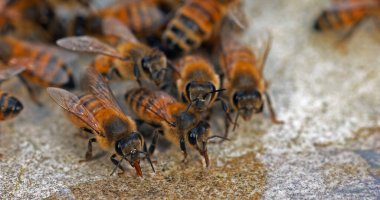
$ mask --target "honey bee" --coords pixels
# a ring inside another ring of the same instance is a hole
[[[10,1],[6,1],[4,8],[7,12],[20,15],[22,18],[27,20],[32,21],[45,30],[49,30],[49,26],[50,27],[55,25],[57,19],[57,15],[55,13],[53,6],[46,0],[12,0]]]
[[[236,122],[241,115],[245,121],[250,120],[253,114],[263,112],[264,100],[266,101],[270,114],[272,122],[277,124],[284,123],[277,119],[276,115],[271,103],[270,97],[267,91],[268,87],[267,82],[264,78],[263,71],[265,64],[271,45],[272,37],[270,32],[266,32],[258,37],[259,42],[262,43],[261,50],[262,54],[258,55],[251,49],[241,44],[237,41],[229,34],[225,34],[222,38],[222,47],[221,66],[224,72],[226,79],[224,84],[227,91],[226,96],[233,111],[236,112],[235,124],[234,129],[236,126]],[[226,119],[226,128],[225,137],[227,137],[230,122]]]
[[[114,73],[115,74],[122,79],[135,80],[141,85],[141,80],[151,80],[158,85],[162,82],[167,68],[167,60],[165,56],[161,51],[152,48],[138,41],[127,27],[122,24],[117,20],[110,18],[108,18],[104,24],[105,34],[117,36],[124,40],[115,48],[95,38],[87,36],[68,37],[58,40],[57,43],[60,46],[70,50],[84,52],[103,54],[96,58],[92,65],[96,69],[104,75],[107,75],[110,79]]]
[[[153,33],[164,26],[167,20],[166,14],[160,7],[160,1],[156,0],[128,0],[121,3],[116,4],[96,11],[94,15],[102,18],[109,17],[115,18],[119,20],[124,24],[128,26],[134,33],[140,36],[148,35],[149,33]]]
[[[47,46],[31,43],[9,36],[0,37],[0,60],[6,63],[13,65],[18,64],[24,66],[25,70],[18,76],[27,89],[32,99],[40,105],[34,90],[30,83],[33,83],[45,87],[50,86],[61,87],[69,89],[73,89],[75,85],[72,72],[66,65],[64,61],[65,54],[56,52]]]
[[[23,104],[15,97],[4,91],[0,91],[0,121],[12,119],[18,115],[23,109]],[[9,78],[18,74],[24,70],[25,68],[21,66],[8,66],[7,68],[3,68],[6,66],[2,66],[0,70],[0,83],[1,83]]]
[[[218,97],[217,93],[224,90],[220,88],[220,80],[219,76],[215,71],[213,66],[208,60],[201,56],[190,56],[186,56],[179,61],[179,69],[178,69],[180,77],[176,82],[179,96],[183,101],[188,103],[197,111],[204,111],[211,107]]]
[[[369,18],[374,17],[380,17],[380,0],[334,0],[331,7],[322,11],[322,12],[317,18],[315,22],[313,27],[315,31],[340,30],[348,27],[348,31],[344,34],[343,40],[348,39],[354,32],[359,26],[362,22]]]
[[[47,90],[49,94],[57,104],[63,108],[68,116],[71,122],[80,128],[94,134],[95,137],[89,140],[88,145],[88,149],[85,155],[86,161],[92,159],[92,143],[96,141],[103,150],[115,152],[110,158],[116,168],[111,174],[112,175],[118,167],[123,172],[126,170],[120,165],[123,160],[127,161],[135,168],[137,176],[142,176],[140,164],[140,160],[146,158],[149,162],[154,172],[154,168],[148,153],[144,152],[145,145],[143,136],[137,131],[135,121],[123,113],[109,87],[105,82],[103,77],[91,68],[88,71],[90,88],[91,94],[84,95],[78,98],[77,96],[63,89],[49,87]]]
[[[180,7],[173,19],[170,20],[163,34],[162,39],[164,49],[170,54],[187,53],[199,47],[204,42],[210,39],[215,31],[220,25],[224,16],[228,15],[230,7],[236,5],[241,1],[237,0],[210,0],[206,1],[202,0],[188,0],[184,5]]]
[[[187,157],[187,152],[186,148],[187,144],[198,151],[204,158],[207,166],[209,166],[209,159],[207,151],[207,142],[211,139],[217,137],[224,139],[223,137],[217,136],[210,136],[210,125],[205,121],[200,121],[198,115],[192,111],[191,107],[179,102],[173,97],[162,91],[153,91],[143,88],[138,88],[127,92],[125,96],[125,101],[135,115],[140,119],[148,123],[160,126],[161,128],[155,130],[151,146],[149,148],[149,154],[152,155],[155,149],[157,142],[159,133],[162,133],[166,139],[179,146],[184,153],[184,157],[183,161],[185,161]]]
[[[2,36],[6,35],[10,35],[28,40],[33,40],[48,41],[49,39],[49,34],[42,29],[41,29],[34,24],[29,21],[21,19],[20,18],[11,16],[5,13],[1,13],[0,16],[0,35]]]

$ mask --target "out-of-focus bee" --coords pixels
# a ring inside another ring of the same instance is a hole
[[[49,87],[47,91],[57,104],[61,106],[65,111],[72,123],[78,127],[95,135],[96,136],[88,141],[88,149],[85,156],[87,161],[92,158],[92,143],[96,141],[103,150],[115,152],[110,158],[115,165],[115,169],[112,173],[118,168],[124,172],[124,168],[120,165],[123,160],[128,161],[135,169],[138,176],[142,176],[142,172],[140,166],[140,159],[147,158],[154,172],[154,169],[148,154],[144,150],[145,145],[143,136],[137,131],[135,121],[123,113],[120,108],[109,87],[105,82],[102,76],[91,68],[89,70],[89,81],[91,93],[78,98],[77,96],[63,89]]]
[[[199,47],[204,42],[210,39],[215,31],[220,27],[223,17],[229,14],[230,7],[234,7],[240,3],[240,0],[210,0],[206,1],[202,0],[189,0],[181,7],[180,7],[173,19],[171,19],[163,34],[162,39],[164,49],[170,54],[174,54],[187,53]],[[235,11],[237,9],[230,9]]]
[[[136,35],[142,36],[153,33],[164,26],[167,20],[166,15],[160,7],[161,3],[161,0],[128,0],[99,10],[94,13],[95,16],[99,16],[102,18],[106,17],[110,17],[115,18],[119,20],[129,27]]]
[[[46,0],[12,0],[6,2],[4,8],[8,13],[12,13],[14,15],[18,15],[22,18],[27,20],[32,21],[37,24],[45,30],[47,30],[55,24],[57,19],[54,9],[50,3]]]
[[[215,72],[214,68],[210,62],[205,58],[201,56],[193,56],[189,55],[182,58],[179,62],[178,69],[180,77],[176,82],[179,96],[183,101],[189,103],[197,111],[204,111],[211,107],[217,98],[218,97],[217,93],[224,90],[220,88],[220,80],[219,75]]]
[[[23,110],[23,106],[21,102],[15,97],[6,92],[0,90],[0,121],[12,119],[15,117]],[[1,67],[0,72],[0,83],[1,83],[11,77],[16,75],[20,73],[25,69],[24,67],[16,66],[8,66],[5,68],[1,62],[0,64]]]
[[[119,45],[115,48],[95,38],[87,36],[69,37],[58,40],[57,43],[60,46],[70,50],[77,51],[102,54],[93,62],[92,66],[104,75],[108,75],[110,79],[114,73],[120,78],[130,80],[137,80],[141,86],[141,80],[152,80],[158,85],[162,82],[167,68],[167,60],[165,55],[157,49],[154,49],[138,41],[127,27],[122,24],[117,20],[110,18],[105,19],[103,30],[107,33],[105,34],[117,36],[123,40]]]
[[[227,91],[226,96],[234,112],[236,112],[235,127],[239,116],[242,116],[245,121],[250,120],[254,113],[262,113],[264,104],[264,99],[266,100],[270,114],[273,123],[284,123],[276,118],[276,114],[272,107],[271,101],[267,90],[268,88],[266,80],[264,78],[263,71],[265,64],[271,45],[272,37],[269,31],[257,37],[259,41],[262,44],[261,49],[257,49],[262,53],[259,55],[246,46],[242,45],[229,34],[222,35],[222,48],[221,65],[226,79],[224,85]],[[230,123],[227,119],[226,122],[226,131],[225,135],[227,136]]]
[[[209,166],[209,160],[207,150],[207,143],[211,138],[220,137],[218,136],[210,136],[210,125],[204,121],[199,121],[198,116],[190,107],[178,101],[167,93],[160,91],[152,91],[142,88],[139,88],[128,91],[125,97],[126,103],[137,117],[145,122],[160,126],[161,128],[155,130],[152,143],[149,149],[149,153],[153,155],[158,138],[159,133],[162,133],[166,139],[179,146],[184,154],[184,161],[187,157],[186,143],[199,152],[204,158],[207,166]],[[219,138],[226,139],[221,137]]]
[[[380,0],[333,0],[330,8],[323,10],[321,14],[317,18],[315,22],[313,27],[315,31],[339,30],[343,29],[348,28],[348,30],[345,34],[343,40],[348,39],[354,32],[361,23],[367,19],[374,17],[380,17]]]
[[[45,87],[51,86],[60,87],[71,89],[75,87],[72,71],[68,68],[63,60],[66,56],[52,48],[45,46],[20,40],[10,36],[3,37],[0,37],[0,60],[11,65],[19,64],[20,65],[25,66],[25,70],[19,75],[20,79],[27,88],[29,93],[34,101],[38,103],[37,97],[30,83],[33,83]]]
[[[29,21],[21,19],[17,17],[10,16],[5,13],[1,13],[0,16],[0,35],[2,36],[6,35],[10,35],[28,40],[48,41],[50,36],[47,32],[42,29],[38,27],[33,23]]]

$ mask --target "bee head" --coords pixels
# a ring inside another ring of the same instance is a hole
[[[186,97],[185,95],[187,101],[192,103],[193,108],[198,111],[202,111],[207,109],[212,100],[216,97],[216,93],[213,91],[216,91],[215,87],[212,83],[208,82],[203,83],[192,81],[186,85],[185,92]]]
[[[158,85],[163,81],[167,67],[167,60],[165,55],[160,51],[156,49],[153,49],[151,53],[150,53],[142,59],[141,64],[144,73],[148,75],[151,80],[152,80]]]
[[[132,167],[135,168],[137,176],[142,176],[142,173],[140,165],[140,160],[146,158],[147,158],[151,165],[154,172],[154,169],[149,157],[147,153],[143,151],[143,146],[144,142],[143,137],[140,133],[136,132],[132,132],[127,138],[123,138],[119,140],[115,143],[115,150],[118,155],[122,157],[118,164],[115,168],[114,171],[116,171],[117,167],[120,165],[123,160],[124,159],[129,162]]]
[[[263,108],[263,101],[262,96],[260,92],[256,90],[253,90],[249,91],[240,91],[236,92],[233,96],[233,102],[234,106],[238,109],[238,114],[242,116],[244,120],[249,120],[252,116],[254,113],[258,113],[262,112]]]
[[[206,165],[207,166],[209,166],[209,160],[207,150],[207,144],[210,139],[216,138],[220,138],[224,140],[228,140],[228,139],[217,135],[211,136],[209,135],[211,134],[210,130],[210,125],[208,122],[204,121],[200,121],[197,126],[191,129],[188,133],[188,140],[190,144],[194,146],[205,159]]]

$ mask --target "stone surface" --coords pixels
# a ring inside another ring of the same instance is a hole
[[[17,81],[12,81],[3,86],[18,95],[26,104],[24,112],[14,121],[1,123],[0,144],[0,151],[3,156],[0,161],[0,198],[5,199],[38,199],[48,197],[52,199],[78,199],[153,198],[157,197],[178,198],[195,198],[292,199],[380,199],[380,96],[378,92],[380,83],[380,64],[378,55],[380,38],[375,26],[369,22],[363,25],[343,49],[333,46],[340,37],[335,33],[316,34],[311,31],[312,20],[329,1],[305,0],[290,1],[275,0],[269,1],[259,0],[247,2],[246,10],[253,25],[258,29],[267,28],[273,32],[274,40],[265,73],[271,84],[270,92],[279,118],[285,121],[285,125],[273,125],[267,117],[258,116],[248,123],[241,122],[237,132],[230,134],[233,141],[210,145],[211,168],[205,169],[197,154],[192,153],[187,163],[181,163],[182,153],[174,146],[155,155],[157,173],[152,173],[148,164],[142,163],[144,178],[136,177],[130,167],[123,177],[109,176],[113,168],[108,154],[88,163],[77,163],[83,158],[87,142],[65,118],[60,109],[49,98],[45,92],[41,92],[41,99],[47,104],[41,109],[29,102],[24,87],[20,92],[14,89],[21,86]],[[247,42],[251,41],[252,32],[248,31]],[[121,96],[125,89],[114,90]],[[104,155],[96,146],[96,154]]]

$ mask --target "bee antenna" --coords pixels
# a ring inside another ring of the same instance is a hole
[[[214,90],[205,94],[203,97],[205,98],[208,94],[211,94],[225,91],[226,89],[225,88],[221,88],[221,89]]]
[[[239,112],[237,112],[237,114],[235,118],[234,124],[233,131],[235,131],[237,125],[237,121],[239,117]]]
[[[150,164],[153,171],[154,173],[155,171],[155,170],[149,155],[147,152],[140,151],[136,151],[139,153],[143,153],[144,154],[146,159],[147,159]]]
[[[152,109],[151,109],[148,107],[147,109],[163,120],[169,124],[170,126],[175,127],[176,127],[176,123],[175,122],[171,122],[166,119],[166,118],[162,116]]]
[[[181,76],[181,75],[179,71],[172,61],[168,60],[167,61],[167,66],[173,70],[175,74],[176,73],[180,78]]]
[[[129,153],[130,154],[125,154],[118,162],[118,163],[114,168],[111,174],[109,175],[111,176],[116,172],[117,168],[121,167],[120,166],[120,165],[124,159],[126,159],[127,156],[131,154]]]

